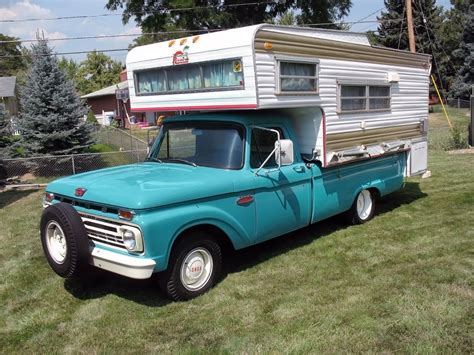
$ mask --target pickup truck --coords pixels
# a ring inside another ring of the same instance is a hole
[[[202,294],[211,288],[219,278],[225,248],[241,249],[282,235],[344,212],[351,223],[365,223],[374,216],[375,198],[398,190],[403,185],[406,151],[393,152],[382,156],[326,168],[302,156],[298,147],[292,121],[283,115],[236,111],[193,114],[166,118],[144,162],[131,165],[109,168],[58,179],[47,186],[43,202],[44,209],[40,224],[42,244],[48,263],[58,275],[66,278],[80,276],[90,265],[132,278],[145,279],[157,272],[160,285],[167,296],[175,300],[187,300]]]

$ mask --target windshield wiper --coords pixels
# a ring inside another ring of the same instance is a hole
[[[165,158],[164,161],[168,161],[173,162],[183,163],[197,167],[197,164],[193,162],[184,159],[176,158]]]
[[[150,161],[157,162],[162,164],[163,162],[163,161],[157,158],[153,157],[148,157],[147,156],[146,161]]]

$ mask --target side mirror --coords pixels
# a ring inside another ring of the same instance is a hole
[[[281,139],[283,140],[276,141],[275,144],[275,160],[279,166],[285,166],[293,164],[294,160],[294,156],[293,143],[291,140],[287,139]]]

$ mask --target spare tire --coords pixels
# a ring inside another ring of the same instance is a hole
[[[59,203],[47,207],[43,212],[41,220],[40,229],[41,240],[44,252],[47,260],[52,269],[61,277],[68,278],[78,276],[88,263],[89,253],[89,243],[86,230],[80,216],[77,212],[70,204],[63,203]]]

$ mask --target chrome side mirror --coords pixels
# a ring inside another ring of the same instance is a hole
[[[275,160],[280,168],[280,166],[285,166],[293,164],[294,160],[294,154],[293,143],[291,140],[287,139],[281,139],[283,140],[276,141],[275,144]]]

